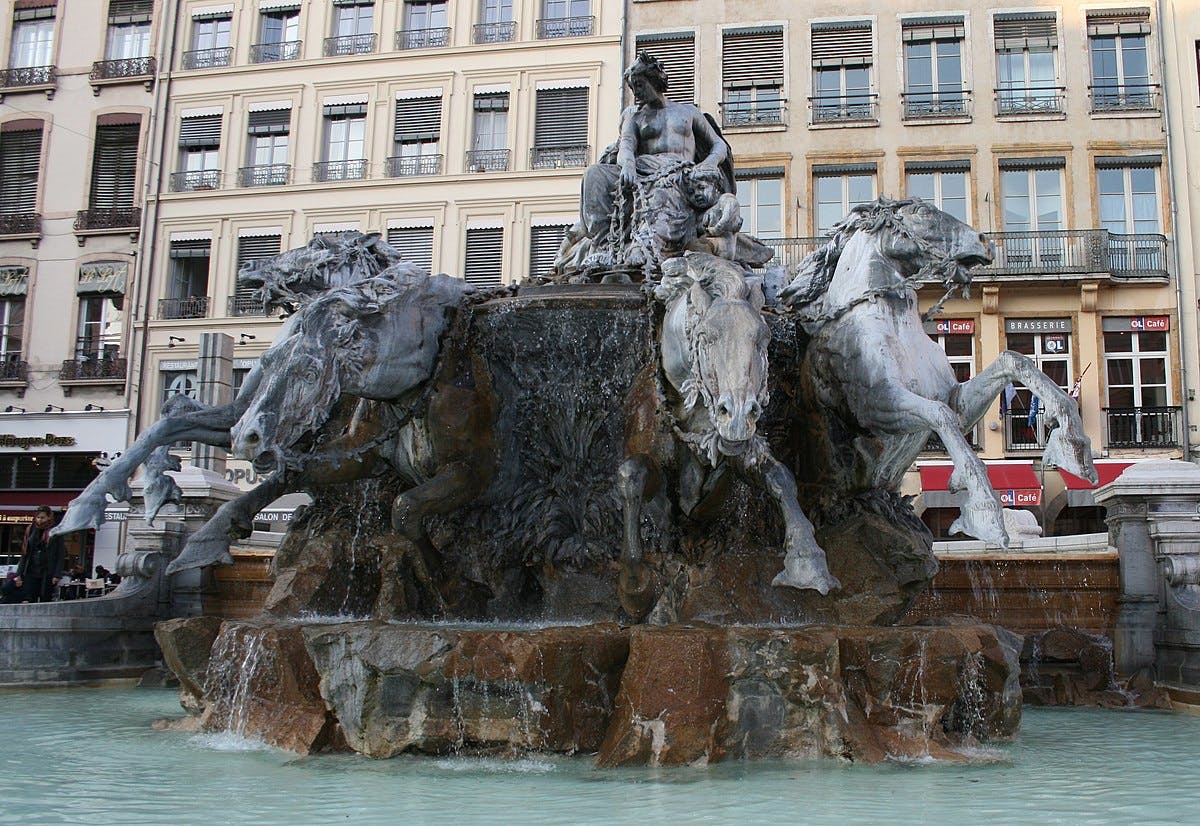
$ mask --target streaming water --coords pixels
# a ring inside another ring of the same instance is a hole
[[[151,730],[151,720],[179,713],[174,691],[79,689],[0,693],[0,730],[6,735],[0,763],[4,789],[0,818],[3,823],[408,823],[850,823],[1200,823],[1200,716],[1154,712],[1028,709],[1020,739],[985,762],[968,766],[921,762],[870,767],[817,763],[731,763],[706,768],[599,770],[587,759],[535,755],[516,760],[410,757],[376,761],[352,755],[321,755],[302,758],[230,735],[199,735]]]

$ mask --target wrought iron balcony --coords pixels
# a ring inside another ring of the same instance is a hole
[[[993,244],[994,258],[991,264],[973,270],[975,276],[1056,277],[1105,273],[1122,278],[1169,278],[1166,236],[1156,234],[1113,234],[1101,229],[1088,230],[1056,230],[985,233],[985,237]]]
[[[1065,87],[1020,87],[1011,86],[995,90],[996,108],[997,114],[1003,116],[1060,114],[1065,111]]]
[[[0,213],[0,236],[16,236],[41,235],[41,217],[40,213],[24,212],[16,213]]]
[[[1182,415],[1180,406],[1159,406],[1153,407],[1103,408],[1107,423],[1106,432],[1106,445],[1111,448],[1143,448],[1152,449],[1181,447],[1181,431]]]
[[[208,317],[209,301],[208,296],[190,296],[190,297],[159,299],[158,318],[164,320],[203,318]]]
[[[395,33],[395,49],[400,50],[407,50],[450,46],[451,28],[424,28],[399,31]]]
[[[182,68],[191,70],[196,69],[209,69],[227,67],[231,65],[233,50],[231,46],[218,48],[186,51],[182,54]]]
[[[221,169],[204,169],[175,172],[169,176],[169,191],[174,192],[184,192],[214,190],[220,188],[221,178]]]
[[[119,357],[115,348],[107,348],[103,354],[85,355],[63,361],[58,379],[64,382],[79,381],[123,381],[127,372],[127,359]]]
[[[759,238],[760,242],[772,249],[775,254],[771,262],[792,269],[818,248],[828,242],[829,238],[819,237],[785,237],[783,238]]]
[[[252,187],[285,185],[290,182],[291,168],[290,164],[274,164],[243,167],[238,170],[238,185],[242,187]]]
[[[153,76],[156,70],[156,59],[150,55],[144,57],[126,58],[94,62],[89,77],[93,83],[106,81],[115,82],[126,80],[132,80],[141,81]]]
[[[878,94],[856,94],[839,96],[815,96],[809,98],[813,124],[856,122],[878,122]]]
[[[722,124],[725,128],[786,124],[786,99],[761,101],[722,101],[720,105],[722,113]]]
[[[57,76],[57,66],[21,67],[0,69],[0,94],[11,91],[38,90],[51,90],[56,86]]]
[[[0,383],[11,384],[28,384],[29,363],[21,359],[21,353],[8,352],[0,356]]]
[[[473,28],[473,44],[486,44],[508,42],[515,40],[516,24],[515,20],[504,22],[475,24]]]
[[[945,445],[940,436],[936,433],[931,433],[922,450],[924,452],[945,454],[947,451]],[[980,450],[980,444],[978,428],[973,428],[964,434],[969,446],[975,450]]]
[[[1027,411],[1010,411],[1004,414],[1004,431],[1005,449],[1009,451],[1035,451],[1044,449],[1048,435],[1041,412],[1035,413],[1032,419]]]
[[[296,60],[301,56],[302,40],[269,43],[251,44],[249,57],[251,63],[264,63]]]
[[[545,146],[532,148],[530,152],[530,169],[550,169],[586,167],[589,161],[590,145],[570,145],[568,146]]]
[[[465,159],[466,172],[508,171],[510,167],[510,152],[506,149],[498,149],[494,150],[470,150],[466,152]]]
[[[580,16],[578,17],[552,18],[540,19],[536,21],[537,39],[549,39],[591,36],[594,32],[595,16]]]
[[[385,176],[390,177],[400,177],[434,175],[442,174],[443,155],[439,154],[430,155],[408,156],[395,156],[387,158],[385,162]]]
[[[1156,84],[1121,84],[1114,83],[1089,86],[1091,101],[1091,109],[1092,113],[1119,112],[1157,111],[1159,107],[1160,87]]]
[[[376,43],[377,37],[375,33],[367,33],[355,35],[339,36],[325,38],[323,44],[323,55],[327,57],[336,56],[344,56],[373,53],[376,49]]]
[[[265,317],[269,315],[265,302],[252,296],[235,295],[228,298],[228,316],[233,317]]]
[[[905,120],[932,120],[971,117],[971,90],[957,89],[948,91],[926,92],[907,92],[902,94],[903,108],[903,116]]]
[[[1167,241],[1165,236],[1152,233],[1122,234],[1108,233],[1108,267],[1113,276],[1125,278],[1137,278],[1141,277],[1160,278],[1169,278],[1168,266]]]
[[[323,182],[366,179],[367,175],[368,159],[352,159],[346,160],[319,162],[313,165],[312,178],[314,182]]]
[[[141,209],[136,207],[120,209],[91,208],[78,211],[74,224],[74,231],[79,232],[86,231],[119,230],[124,231],[140,228]]]

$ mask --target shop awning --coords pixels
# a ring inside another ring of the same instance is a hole
[[[1113,481],[1135,462],[1125,461],[1112,461],[1096,460],[1095,465],[1099,479],[1095,485],[1082,478],[1061,469],[1058,471],[1065,485],[1067,494],[1067,505],[1073,507],[1086,507],[1095,505],[1094,490],[1099,487]]]
[[[987,463],[986,467],[990,482],[1005,507],[1028,507],[1039,506],[1042,501],[1042,485],[1031,463]],[[954,465],[948,464],[923,465],[919,468],[922,492],[946,492]],[[951,504],[942,496],[927,497],[927,507],[940,507],[957,506],[957,501]]]

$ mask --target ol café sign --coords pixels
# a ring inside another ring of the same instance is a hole
[[[974,335],[974,319],[937,319],[935,330],[936,334],[965,335]]]
[[[1146,317],[1134,317],[1129,319],[1129,325],[1131,330],[1138,331],[1169,331],[1170,316],[1148,316]]]
[[[1005,507],[1033,507],[1041,505],[1041,497],[1042,491],[1038,489],[1010,489],[998,491],[1001,503]]]

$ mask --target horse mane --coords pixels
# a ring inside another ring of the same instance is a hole
[[[711,299],[722,298],[732,300],[748,300],[750,290],[741,266],[734,262],[713,258],[707,255],[692,257],[693,253],[686,253],[683,257],[668,259],[664,262],[662,279],[654,290],[654,296],[665,303],[669,303],[690,289],[693,283],[698,284]],[[699,262],[697,266],[692,266],[692,262]]]

